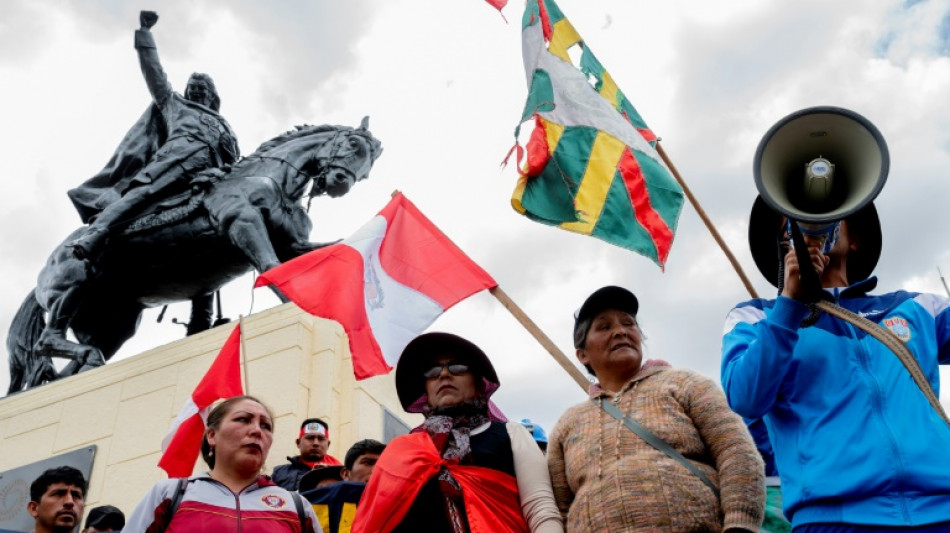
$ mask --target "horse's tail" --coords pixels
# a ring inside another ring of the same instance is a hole
[[[7,394],[13,394],[31,386],[31,381],[40,375],[55,375],[55,369],[49,357],[36,358],[33,353],[33,348],[45,328],[44,311],[36,299],[34,288],[27,296],[21,305],[14,318],[7,336],[7,346],[10,369],[10,383]]]

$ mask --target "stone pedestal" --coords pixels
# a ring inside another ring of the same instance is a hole
[[[0,472],[93,444],[97,446],[86,507],[112,503],[128,514],[152,484],[166,476],[157,466],[161,443],[176,416],[234,328],[234,322],[99,368],[0,400]],[[405,414],[399,405],[392,374],[358,382],[354,380],[347,339],[337,322],[315,318],[290,303],[243,319],[244,345],[242,365],[248,393],[262,399],[275,414],[275,437],[264,472],[284,462],[286,456],[298,453],[294,444],[302,419],[319,416],[330,423],[331,454],[341,460],[352,442],[369,437],[382,441],[421,422],[421,416]],[[196,472],[205,467],[199,458]]]

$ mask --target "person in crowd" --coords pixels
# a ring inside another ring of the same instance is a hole
[[[367,483],[371,475],[380,456],[387,445],[372,439],[363,439],[353,444],[347,452],[344,458],[344,467],[342,471],[343,479],[349,481]]]
[[[275,483],[288,490],[297,490],[300,480],[307,472],[320,467],[341,465],[340,461],[327,453],[330,445],[328,423],[319,418],[308,418],[302,422],[298,436],[295,443],[299,451],[299,455],[287,458],[288,464],[280,465],[274,468],[272,476]]]
[[[109,505],[103,505],[91,509],[86,519],[85,526],[81,533],[93,533],[108,532],[112,531],[117,532],[122,530],[125,525],[125,516],[123,512],[116,507]]]
[[[433,332],[418,336],[407,345],[396,366],[396,387],[401,404],[407,412],[424,414],[425,422],[408,435],[397,437],[388,444],[377,463],[358,508],[353,528],[354,533],[424,532],[431,533],[458,533],[471,531],[556,533],[564,530],[555,504],[543,455],[530,435],[520,423],[503,421],[490,410],[489,399],[501,383],[486,354],[470,341],[449,333]]]
[[[753,206],[748,240],[759,271],[779,290],[775,299],[755,299],[738,305],[728,315],[723,335],[721,378],[731,408],[748,419],[762,419],[769,435],[781,484],[784,510],[795,532],[950,531],[950,461],[937,457],[936,451],[950,448],[950,427],[922,392],[927,388],[939,391],[939,364],[950,364],[950,301],[945,297],[902,290],[878,296],[869,294],[878,284],[872,274],[881,252],[881,227],[873,203],[844,218],[822,239],[804,234],[809,265],[801,265],[793,248],[788,248],[789,223],[759,197]],[[808,306],[813,291],[826,296],[839,306],[883,328],[909,350],[922,371],[922,388],[889,347],[848,321],[823,313],[815,317]],[[804,268],[813,268],[820,285],[808,291],[800,276]]]
[[[590,387],[590,400],[569,409],[560,418],[550,434],[547,458],[557,505],[566,520],[568,532],[697,531],[757,531],[762,522],[765,497],[763,463],[741,418],[730,410],[716,382],[691,371],[675,369],[662,360],[643,361],[643,334],[637,319],[639,303],[634,294],[622,287],[606,286],[591,294],[575,315],[574,340],[577,358],[598,381]]]
[[[536,424],[526,417],[525,419],[522,419],[521,423],[528,431],[532,436],[542,452],[546,453],[548,442],[546,432],[540,425]]]
[[[27,510],[34,519],[34,533],[73,533],[80,523],[87,489],[87,483],[83,475],[78,469],[68,466],[60,466],[45,471],[33,481],[30,487],[30,500],[27,504]]]
[[[322,486],[318,484],[312,492],[304,492],[311,486],[311,477],[320,471],[316,470],[306,474],[300,482],[300,490],[313,506],[324,530],[333,533],[350,533],[356,510],[366,485],[381,454],[385,448],[385,444],[372,439],[364,439],[355,443],[346,453],[343,467],[323,467],[325,468],[341,468],[342,482],[333,482]]]
[[[312,509],[298,494],[278,486],[261,473],[273,440],[274,421],[272,413],[261,401],[251,396],[235,396],[220,403],[208,414],[207,427],[201,445],[202,456],[211,471],[187,478],[163,480],[154,485],[129,516],[124,533],[141,533],[156,531],[239,531],[243,533],[309,532],[323,533]]]

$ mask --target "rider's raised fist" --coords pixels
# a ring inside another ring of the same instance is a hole
[[[157,21],[159,17],[157,13],[153,11],[148,11],[144,10],[140,12],[140,24],[143,29],[148,29],[152,27]]]

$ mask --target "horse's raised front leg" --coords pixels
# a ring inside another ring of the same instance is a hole
[[[327,246],[339,243],[342,239],[326,242],[315,242],[308,240],[312,227],[312,223],[307,212],[299,204],[295,204],[290,210],[281,211],[279,216],[272,216],[270,224],[275,234],[281,235],[282,242],[286,243],[278,253],[281,259],[285,261]]]
[[[220,233],[227,235],[232,244],[240,250],[258,272],[264,272],[282,263],[276,253],[270,239],[267,227],[260,211],[239,195],[223,195],[211,202],[206,202],[206,206],[211,214],[211,218]],[[275,287],[271,286],[272,290],[283,303],[291,301]]]
[[[258,272],[264,272],[280,264],[279,260],[268,235],[267,228],[259,211],[252,208],[237,211],[228,219],[222,221],[231,242],[242,251]]]
[[[318,242],[308,241],[297,243],[293,246],[292,251],[295,255],[295,257],[301,255],[329,246],[342,242],[343,239],[337,239],[337,240],[326,242]]]

